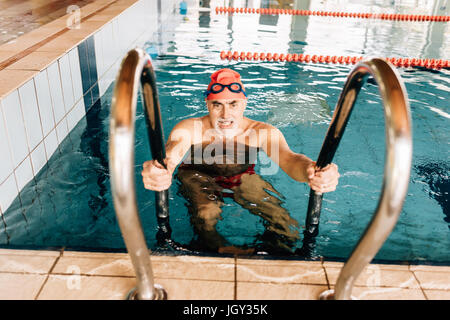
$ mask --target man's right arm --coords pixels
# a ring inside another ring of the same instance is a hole
[[[194,125],[195,121],[200,121],[196,118],[192,119],[186,119],[181,121],[175,125],[170,134],[168,140],[166,144],[166,161],[167,167],[172,174],[178,164],[182,161],[184,156],[194,142],[193,140],[194,132]]]
[[[143,165],[142,175],[145,188],[155,191],[161,191],[166,190],[170,187],[173,173],[178,164],[180,163],[193,142],[192,138],[194,133],[194,123],[196,119],[186,119],[181,121],[174,127],[169,136],[169,138],[166,144],[166,158],[164,159],[167,169],[166,169],[155,160],[146,161]]]

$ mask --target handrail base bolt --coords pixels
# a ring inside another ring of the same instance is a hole
[[[159,284],[155,284],[154,286],[155,290],[155,295],[153,300],[167,300],[167,293],[164,288],[160,285]],[[126,296],[126,300],[139,300],[137,294],[137,286],[130,290],[130,291]]]
[[[327,290],[321,293],[319,297],[319,300],[335,300],[335,293],[333,289],[329,290]],[[353,296],[352,295],[350,300],[360,300]]]

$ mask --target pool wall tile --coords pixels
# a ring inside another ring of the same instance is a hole
[[[92,36],[86,40],[87,44],[87,51],[89,68],[90,82],[90,86],[89,84],[90,89],[92,92],[92,105],[88,107],[87,111],[88,110],[94,105],[96,101],[100,98],[99,94],[98,85],[98,77],[96,64],[95,45],[94,36]]]
[[[64,101],[65,109],[65,115],[75,103],[74,98],[72,80],[70,66],[69,56],[67,54],[58,60],[58,64],[61,78],[62,89]]]
[[[24,119],[27,136],[30,150],[33,150],[39,143],[43,138],[42,127],[38,107],[35,88],[33,78],[26,83],[18,89],[20,101],[21,106]]]
[[[0,165],[0,184],[5,181],[6,178],[12,173],[13,169],[11,154],[8,141],[8,137],[1,104],[0,100]]]
[[[33,177],[33,171],[31,165],[30,157],[28,155],[23,162],[16,168],[15,173],[17,184],[18,190],[21,190]]]
[[[16,168],[25,158],[29,152],[28,145],[23,117],[20,105],[19,95],[17,89],[7,96],[2,100],[3,113],[10,145],[10,149],[12,153],[13,167]]]
[[[33,63],[32,70],[23,70],[21,62],[15,65],[1,71],[8,86],[0,95],[0,188],[5,191],[0,200],[0,210],[4,214],[18,193],[45,165],[58,148],[60,144],[106,91],[115,80],[121,61],[129,49],[138,46],[142,47],[158,30],[159,23],[164,23],[174,11],[178,1],[168,0],[151,0],[129,1],[118,0],[117,3],[113,1],[104,1],[81,7],[82,19],[86,18],[83,31],[71,30],[58,36],[53,40],[37,49],[34,55],[39,58],[45,56],[42,52],[52,52],[45,63],[28,58]],[[66,16],[49,24],[55,25],[55,30],[46,32],[44,38],[61,31],[66,27]],[[37,38],[25,35],[20,43],[29,45],[36,44]],[[112,5],[89,17],[87,16],[108,4]],[[61,45],[51,51],[52,43]],[[33,33],[40,34],[39,30]],[[51,56],[55,59],[52,63]],[[21,50],[18,46],[15,50]]]
[[[55,122],[53,112],[52,101],[50,93],[50,88],[46,69],[35,76],[34,80],[36,91],[38,108],[40,116],[43,133],[44,137],[48,135],[51,130],[55,128]]]
[[[65,115],[65,111],[64,100],[63,96],[59,70],[57,62],[54,62],[47,70],[50,89],[52,101],[53,110],[55,119],[55,123],[59,123]]]
[[[75,103],[79,101],[79,100],[83,98],[83,93],[82,80],[80,67],[79,60],[78,50],[79,49],[75,48],[69,52],[69,58],[71,70],[73,85],[74,99]]]
[[[0,185],[0,206],[2,210],[3,214],[11,204],[18,194],[18,190],[14,174],[12,174],[1,184]]]
[[[46,154],[47,160],[49,160],[58,147],[58,142],[56,134],[56,129],[53,129],[46,137],[44,140]]]
[[[31,155],[31,159],[33,171],[33,174],[36,175],[42,168],[46,163],[47,161],[44,142],[42,140],[37,147],[32,151]]]
[[[56,132],[58,140],[58,144],[61,144],[64,139],[65,139],[69,132],[68,131],[67,121],[65,117],[56,127]]]
[[[104,66],[105,62],[103,56],[103,43],[104,33],[105,28],[101,28],[94,36],[94,42],[96,61],[96,66],[98,78],[99,78],[103,75],[104,71]]]

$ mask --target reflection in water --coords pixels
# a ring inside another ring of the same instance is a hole
[[[449,230],[450,228],[450,181],[449,177],[450,167],[447,163],[432,162],[415,166],[415,169],[418,175],[428,184],[430,188],[429,192],[429,196],[437,201],[439,205],[440,205],[445,216],[444,221],[448,223]]]
[[[88,157],[93,157],[99,160],[100,165],[95,167],[98,189],[99,187],[98,195],[90,194],[89,205],[93,214],[93,219],[97,220],[97,214],[107,207],[108,203],[105,197],[107,190],[106,186],[109,182],[107,172],[108,174],[109,166],[107,156],[108,152],[105,149],[106,145],[105,143],[108,139],[108,133],[102,123],[103,119],[106,119],[109,111],[105,108],[101,109],[101,100],[100,98],[86,115],[87,125],[86,129],[82,136],[80,147],[81,151]]]
[[[246,147],[246,163],[220,164],[183,164],[178,168],[177,178],[180,183],[178,192],[188,200],[187,207],[191,216],[191,221],[198,238],[192,241],[191,246],[195,250],[204,250],[223,253],[239,253],[244,254],[263,251],[272,254],[292,254],[295,249],[295,244],[299,239],[298,230],[298,222],[290,216],[289,212],[281,206],[283,197],[273,186],[254,171],[250,160],[253,147]],[[222,219],[222,208],[225,203],[224,198],[231,198],[242,207],[246,209],[251,213],[262,218],[264,226],[264,233],[257,235],[253,245],[246,245],[241,248],[230,244],[216,229],[217,222]],[[233,151],[245,149],[233,147]],[[192,151],[190,158],[194,157]],[[224,155],[230,153],[225,151]],[[209,147],[205,145],[203,149]],[[235,160],[239,156],[235,155]]]

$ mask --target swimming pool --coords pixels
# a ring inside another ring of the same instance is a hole
[[[218,68],[229,66],[240,72],[250,97],[245,115],[256,120],[266,121],[280,128],[292,149],[316,159],[340,92],[351,66],[266,62],[262,63],[222,61],[218,54],[222,50],[290,52],[316,54],[381,56],[405,56],[448,59],[448,28],[445,24],[327,18],[298,16],[218,15],[207,12],[191,12],[188,16],[175,15],[170,23],[146,44],[148,51],[160,54],[154,59],[166,138],[178,120],[206,114],[202,93],[209,81],[209,75]],[[124,245],[116,220],[110,193],[107,147],[111,86],[97,104],[67,137],[42,171],[23,190],[3,216],[3,227],[0,232],[0,244],[7,247],[56,247],[123,250]],[[449,189],[448,174],[450,166],[448,146],[449,96],[449,70],[431,71],[415,69],[400,69],[410,100],[413,123],[413,165],[409,190],[398,224],[378,254],[376,259],[439,262],[449,262],[450,233],[448,195]],[[381,188],[384,163],[384,118],[377,87],[370,82],[362,89],[344,137],[334,159],[340,168],[341,178],[337,191],[324,196],[317,252],[324,257],[347,258],[367,225],[376,206]],[[136,180],[142,221],[149,247],[156,250],[156,223],[152,192],[143,188],[140,174],[142,162],[150,158],[141,103],[139,104],[136,128]],[[261,219],[227,199],[217,230],[234,245],[255,244],[264,230]],[[306,185],[295,182],[280,170],[276,175],[264,176],[284,197],[283,205],[302,227],[305,219],[309,190]],[[170,218],[174,240],[184,245],[194,237],[184,199],[177,192],[178,188],[175,182],[170,189]],[[370,10],[381,10],[385,8],[371,6]],[[407,9],[398,6],[396,13]],[[263,165],[258,163],[256,171]]]

